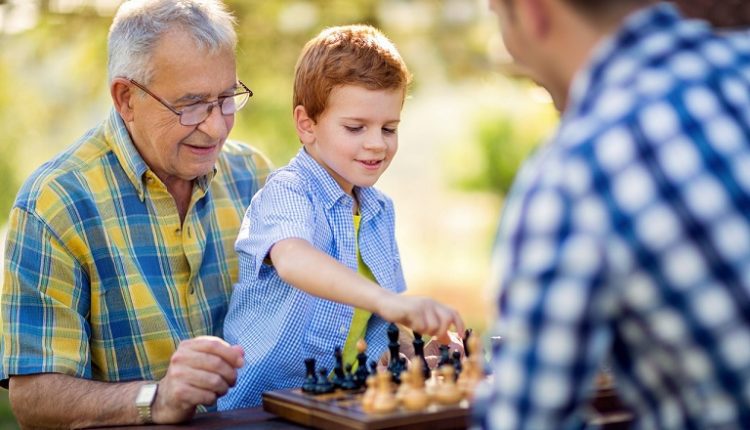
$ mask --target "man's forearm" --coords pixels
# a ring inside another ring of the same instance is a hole
[[[33,375],[11,377],[9,385],[9,396],[12,409],[22,428],[79,428],[97,426],[139,424],[139,419],[135,404],[135,398],[140,387],[145,382],[110,383],[93,381],[60,374],[37,374]]]

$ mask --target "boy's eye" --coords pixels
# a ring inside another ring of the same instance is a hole
[[[387,134],[395,134],[397,131],[397,129],[395,128],[382,128],[383,132]]]
[[[364,128],[361,126],[344,126],[348,131],[353,132],[358,132],[362,130]]]

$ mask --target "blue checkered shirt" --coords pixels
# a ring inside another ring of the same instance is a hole
[[[219,400],[219,410],[259,405],[262,392],[283,388],[300,387],[305,379],[304,358],[314,357],[319,368],[333,369],[335,362],[333,352],[336,347],[344,347],[354,311],[353,307],[314,297],[284,282],[266,259],[272,246],[280,240],[288,238],[302,238],[357,272],[358,264],[354,241],[353,208],[354,201],[319,164],[302,149],[288,165],[271,174],[266,184],[253,199],[245,216],[236,244],[240,265],[239,280],[234,289],[224,327],[225,338],[229,343],[242,345],[245,351],[245,365],[239,372],[236,386]],[[359,200],[361,217],[359,248],[362,258],[382,287],[397,292],[406,290],[395,235],[393,206],[391,200],[374,188],[355,188]],[[376,360],[387,347],[386,321],[374,314],[369,320],[366,337],[369,358]]]
[[[717,35],[705,23],[682,19],[672,6],[662,3],[641,10],[628,17],[620,29],[597,47],[588,65],[573,81],[570,103],[553,140],[535,155],[519,174],[505,208],[497,243],[497,261],[502,279],[497,330],[506,339],[493,359],[494,381],[482,425],[489,428],[510,429],[580,428],[583,420],[582,406],[592,393],[595,374],[604,361],[611,363],[619,393],[635,413],[634,429],[747,428],[750,422],[750,37],[743,35]]]

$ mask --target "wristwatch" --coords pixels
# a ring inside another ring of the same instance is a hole
[[[158,383],[148,383],[141,386],[136,397],[135,403],[139,417],[144,424],[149,424],[153,423],[152,414],[152,405],[156,397],[158,385]]]

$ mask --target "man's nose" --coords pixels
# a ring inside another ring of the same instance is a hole
[[[221,108],[217,103],[213,103],[208,108],[208,115],[204,121],[199,125],[199,129],[211,137],[217,139],[225,139],[229,133],[230,126],[227,123],[227,118],[221,113]]]

